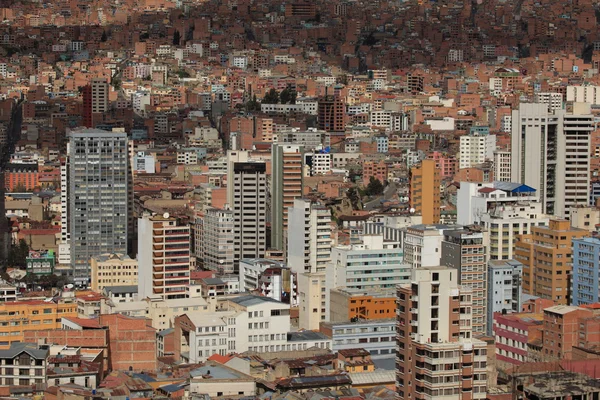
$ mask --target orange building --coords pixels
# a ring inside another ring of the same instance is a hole
[[[409,193],[409,197],[410,207],[414,209],[417,214],[422,214],[422,224],[432,224],[439,223],[440,219],[440,199],[441,195],[440,190],[440,170],[436,166],[436,160],[424,160],[419,164],[411,168],[409,178],[410,182]]]
[[[570,304],[570,276],[572,272],[572,240],[590,235],[588,231],[576,228],[572,228],[568,220],[552,219],[548,226],[531,227],[531,234],[517,236],[517,241],[515,245],[514,258],[523,264],[523,292],[546,299],[552,300],[559,305],[565,305]]]
[[[330,322],[345,322],[357,318],[365,320],[371,320],[393,318],[396,316],[396,296],[392,293],[384,292],[380,293],[374,292],[368,293],[362,292],[358,293],[342,289],[332,289],[330,292]]]
[[[61,317],[77,317],[77,305],[74,298],[67,300],[61,300],[48,302],[39,300],[15,301],[0,303],[0,349],[8,349],[13,342],[23,342],[25,333],[29,331],[47,331],[61,328]]]
[[[5,187],[7,191],[12,192],[19,190],[31,191],[39,185],[39,177],[38,164],[9,164],[6,169],[5,176]]]
[[[371,177],[377,179],[383,184],[387,179],[388,171],[388,167],[386,163],[382,160],[379,162],[365,161],[363,164],[363,173],[362,177],[363,181],[363,185],[366,186],[369,184]]]
[[[137,371],[155,371],[157,367],[156,330],[151,325],[151,321],[146,319],[130,317],[119,314],[110,314],[106,315],[100,315],[99,319],[100,325],[109,327],[109,359],[110,369],[114,371],[117,370],[126,371],[130,370]]]
[[[537,361],[547,361],[567,359],[571,359],[572,351],[574,346],[588,347],[590,345],[595,346],[598,342],[586,344],[584,339],[585,325],[598,325],[597,320],[593,319],[593,313],[591,310],[570,306],[559,305],[548,308],[544,310],[544,318],[542,340],[542,349]]]

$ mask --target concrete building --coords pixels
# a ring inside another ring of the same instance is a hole
[[[467,225],[474,224],[482,226],[489,234],[486,244],[489,259],[513,259],[516,235],[528,234],[531,228],[537,226],[546,226],[550,218],[541,211],[542,205],[538,202],[535,189],[516,183],[497,181],[493,183],[480,183],[462,182],[457,195],[457,223]]]
[[[510,182],[511,178],[511,152],[503,150],[496,150],[493,155],[494,167],[494,179],[497,181],[506,182]]]
[[[318,121],[318,129],[329,132],[343,132],[345,128],[345,109],[346,105],[342,99],[336,96],[326,95],[326,96],[319,98],[317,107]]]
[[[255,378],[216,362],[210,361],[204,365],[194,370],[198,375],[190,379],[189,390],[194,397],[198,396],[223,397],[230,397],[241,396],[250,397],[256,395],[256,382]]]
[[[570,304],[571,296],[570,276],[572,272],[572,266],[570,261],[572,257],[572,239],[579,239],[589,235],[589,231],[571,228],[568,220],[552,219],[548,226],[533,227],[529,235],[519,235],[515,247],[515,259],[523,264],[523,292],[546,299],[553,300],[556,304],[563,305]]]
[[[563,106],[563,97],[562,93],[554,92],[539,92],[534,94],[534,103],[539,103],[548,105],[548,111],[562,110]]]
[[[137,260],[133,259],[126,255],[120,254],[105,254],[91,258],[91,289],[95,292],[101,292],[106,288],[118,286],[138,286],[138,264]]]
[[[442,247],[442,242],[444,239],[444,231],[452,229],[457,229],[461,226],[455,226],[439,224],[433,225],[426,225],[420,224],[406,228],[403,245],[404,251],[404,262],[412,268],[428,267],[439,266],[441,257]]]
[[[116,133],[90,129],[69,132],[67,173],[68,191],[66,210],[68,217],[67,237],[70,244],[70,263],[72,267],[70,274],[76,282],[88,285],[90,276],[90,261],[91,257],[107,253],[127,254],[128,203],[129,199],[128,188],[129,161],[127,135],[124,133]]]
[[[440,219],[440,200],[441,196],[440,191],[440,172],[436,165],[435,160],[423,160],[420,164],[411,168],[409,178],[410,182],[409,193],[409,197],[410,207],[415,210],[415,213],[422,215],[422,220],[423,224],[432,224],[439,223]]]
[[[302,197],[303,193],[303,175],[304,149],[302,145],[288,144],[279,144],[273,143],[271,151],[272,159],[271,163],[272,169],[271,180],[271,247],[281,250],[286,250],[287,231],[288,225],[288,216],[289,208],[294,207],[294,199]]]
[[[46,375],[47,361],[49,354],[49,350],[47,346],[40,346],[36,343],[12,343],[8,349],[0,350],[0,362],[3,367],[0,373],[0,385],[7,387],[25,386],[41,387],[46,384]]]
[[[458,284],[458,277],[454,269],[445,267],[425,267],[412,270],[411,284],[398,288],[397,344],[396,370],[397,376],[396,383],[397,399],[421,398],[440,399],[449,397],[457,399],[461,398],[485,399],[487,388],[487,343],[472,337],[471,320],[472,297],[470,289],[463,289]]]
[[[389,358],[395,356],[396,346],[396,318],[387,318],[387,319],[350,321],[336,322],[326,322],[321,324],[320,331],[332,339],[332,349],[335,353],[340,350],[362,348],[368,351],[373,359]]]
[[[517,313],[521,311],[522,301],[522,274],[523,266],[520,262],[512,260],[491,260],[488,262],[487,281],[487,322],[486,333],[488,336],[493,335],[493,317],[495,313]]]
[[[329,322],[343,322],[357,319],[364,320],[372,320],[393,318],[396,314],[396,297],[393,289],[378,289],[365,290],[341,288],[334,288],[329,291],[330,301]]]
[[[293,207],[289,208],[289,223],[293,228],[288,232],[287,249],[287,262],[293,272],[297,273],[308,272],[317,272],[324,271],[331,258],[331,247],[332,243],[331,232],[331,213],[328,208],[312,202],[306,199],[296,198],[293,202]]]
[[[511,180],[537,188],[544,213],[561,217],[569,217],[571,207],[588,204],[590,189],[590,174],[589,170],[590,154],[590,136],[595,127],[589,103],[574,103],[571,112],[560,110],[549,112],[546,104],[529,104],[521,103],[518,110],[514,110],[512,115],[511,156],[512,161]]]
[[[539,355],[537,361],[553,361],[571,359],[574,347],[589,348],[590,344],[594,345],[598,345],[598,338],[597,334],[591,335],[593,343],[588,343],[589,337],[586,336],[586,320],[590,321],[593,314],[592,310],[576,307],[564,305],[557,305],[543,310],[542,347]],[[596,333],[599,324],[595,323]]]
[[[138,259],[139,263],[138,282],[139,287],[138,292],[140,299],[157,294],[165,299],[185,298],[187,288],[190,283],[190,226],[181,226],[176,218],[166,213],[161,216],[157,215],[145,215],[138,220]]]
[[[572,267],[571,304],[577,306],[596,303],[600,301],[599,291],[600,267],[600,239],[593,237],[588,237],[572,240]]]
[[[301,273],[297,274],[298,280],[299,320],[299,328],[309,330],[317,330],[321,322],[327,321],[328,317],[328,312],[327,285],[325,272],[316,272],[312,273]]]
[[[235,220],[233,210],[227,209],[207,208],[204,214],[202,229],[203,262],[204,268],[219,272],[221,274],[230,274],[235,272],[234,253],[235,242],[234,233],[234,224]]]
[[[487,298],[487,262],[485,252],[485,240],[486,232],[481,230],[478,226],[471,226],[464,229],[450,230],[444,231],[444,239],[441,246],[441,264],[456,270],[458,274],[457,279],[458,285],[472,289],[472,320],[471,327],[474,334],[481,334],[485,333],[487,324],[486,320],[487,312],[486,306]]]
[[[598,231],[597,230],[600,223],[600,208],[596,207],[584,206],[576,207],[571,209],[570,217],[571,227],[588,230],[590,232]]]
[[[586,103],[594,105],[600,105],[600,86],[567,86],[566,100],[569,102],[575,102]]]
[[[241,292],[257,292],[260,294],[291,305],[293,307],[298,306],[297,283],[297,275],[289,268],[282,263],[278,261],[267,259],[241,259],[239,265],[239,287]]]
[[[492,160],[496,146],[496,135],[489,135],[489,128],[482,130],[473,129],[472,127],[470,134],[460,136],[459,149],[459,169],[470,168],[483,163],[488,160]]]
[[[530,361],[528,353],[529,343],[534,343],[541,340],[542,336],[543,313],[503,313],[499,312],[493,314],[493,335],[496,345],[496,359],[499,367],[503,367],[509,369],[526,362]]]
[[[234,261],[236,265],[242,258],[263,258],[266,250],[267,193],[266,172],[266,163],[256,161],[249,161],[247,152],[242,151],[228,152],[228,198],[228,203],[233,211],[234,223]]]

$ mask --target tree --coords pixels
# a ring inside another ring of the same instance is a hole
[[[101,38],[101,42],[106,42],[108,38],[106,31],[103,31]]]
[[[179,46],[181,38],[181,35],[179,31],[177,30],[175,30],[173,37],[173,45],[178,46]]]
[[[295,104],[296,99],[297,95],[296,91],[290,86],[287,86],[280,94],[279,96],[281,104]]]
[[[8,256],[7,260],[8,266],[13,267],[26,267],[26,259],[29,253],[29,248],[25,240],[21,239],[18,244],[12,245],[8,252]]]
[[[246,106],[246,110],[247,112],[256,111],[260,111],[261,107],[261,105],[257,100],[256,95],[253,95],[252,99],[247,102],[245,106]]]
[[[279,102],[279,94],[276,89],[273,88],[268,91],[263,98],[262,103],[267,104],[278,104]]]
[[[374,196],[382,194],[384,190],[384,187],[380,180],[377,179],[371,175],[369,183],[367,186],[366,193],[370,196]]]
[[[352,187],[347,190],[346,194],[354,210],[355,209],[359,209],[359,202],[360,198],[356,188]]]

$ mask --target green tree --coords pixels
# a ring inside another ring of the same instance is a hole
[[[347,190],[346,194],[354,210],[355,209],[359,209],[359,203],[360,197],[356,188],[352,187]]]
[[[371,176],[369,183],[367,186],[366,191],[367,195],[372,196],[374,196],[382,194],[384,190],[384,187],[380,180],[376,179],[375,177]]]
[[[276,89],[273,88],[268,91],[263,98],[262,103],[267,104],[278,104],[279,102],[279,94]]]
[[[173,37],[173,45],[178,46],[179,46],[181,38],[181,35],[179,31],[177,30],[175,30]]]
[[[295,104],[296,99],[297,95],[296,91],[290,86],[287,86],[280,94],[280,100],[281,104]]]
[[[247,102],[246,105],[246,110],[247,112],[256,111],[260,111],[261,107],[261,105],[257,100],[257,99],[256,95],[253,95],[252,99]]]
[[[18,244],[12,245],[9,250],[7,261],[9,267],[26,267],[26,259],[29,253],[29,247],[24,239],[21,239]]]

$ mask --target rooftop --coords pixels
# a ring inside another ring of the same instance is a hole
[[[273,303],[280,304],[283,306],[287,306],[287,305],[269,297],[264,297],[253,295],[248,295],[230,299],[229,301],[245,307],[253,306],[265,303]]]
[[[298,332],[288,332],[287,337],[288,342],[310,341],[325,340],[329,340],[330,338],[322,333],[313,331],[302,331]]]

